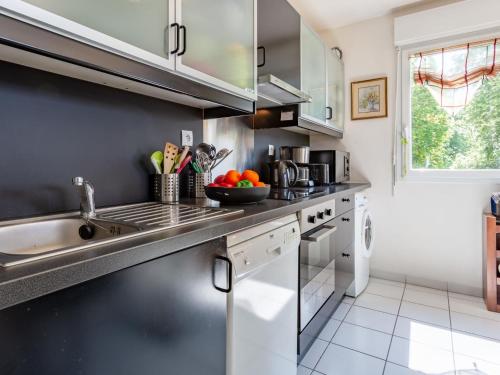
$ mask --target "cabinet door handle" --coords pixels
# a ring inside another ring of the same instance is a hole
[[[348,198],[342,198],[342,202],[350,202],[350,199]]]
[[[258,64],[257,67],[263,67],[266,63],[266,50],[264,46],[260,46],[256,48],[258,49],[256,50],[262,50],[262,59],[263,57],[262,63]]]
[[[231,260],[227,257],[219,255],[215,257],[214,266],[214,287],[218,290],[224,293],[230,293],[232,289],[232,278],[233,266]],[[217,260],[219,260],[224,261],[227,265],[227,288],[223,288],[216,285],[215,280],[215,264]]]
[[[350,254],[346,253],[342,253],[342,257],[346,257],[349,258],[350,256]]]
[[[349,222],[350,220],[350,218],[342,218],[341,220],[344,222]]]
[[[171,51],[169,52],[172,54],[176,54],[179,50],[180,35],[179,30],[180,25],[177,23],[172,23],[170,26],[170,27],[175,29],[175,48]],[[166,33],[166,44],[168,40],[168,33]]]
[[[185,54],[186,53],[187,45],[187,30],[185,26],[183,25],[182,24],[179,28],[179,34],[182,30],[183,40],[182,44],[183,44],[182,49],[183,50],[178,53],[178,56],[181,56]]]
[[[326,119],[328,120],[332,120],[333,118],[333,108],[331,106],[327,106],[326,109],[327,109],[329,114]]]

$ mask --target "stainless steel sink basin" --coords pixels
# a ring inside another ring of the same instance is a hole
[[[212,219],[241,212],[237,210],[179,205],[164,205],[156,203],[145,203],[118,207],[97,210],[97,217],[91,219],[88,223],[77,214],[51,216],[0,223],[0,266],[11,266],[57,255],[85,249],[95,246],[135,237],[143,234]],[[87,224],[91,226],[90,236],[88,231],[80,235],[80,228]]]
[[[88,225],[94,228],[95,231],[93,237],[86,240],[81,237],[79,233],[79,228],[87,224],[85,221],[79,218],[62,218],[28,223],[16,225],[9,225],[4,227],[0,227],[0,251],[5,254],[16,255],[32,255],[45,253],[64,248],[88,245],[90,241],[97,241],[139,231],[139,228],[132,226],[108,222],[100,220],[92,220]]]

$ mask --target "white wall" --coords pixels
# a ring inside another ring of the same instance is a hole
[[[389,117],[382,119],[352,121],[347,117],[345,134],[343,140],[337,141],[325,136],[311,136],[311,146],[316,149],[336,147],[350,151],[352,159],[353,180],[369,180],[373,186],[369,192],[371,210],[373,214],[376,227],[374,254],[371,263],[373,274],[390,276],[405,275],[411,281],[424,284],[430,279],[438,287],[448,287],[452,290],[480,294],[482,287],[482,212],[487,208],[491,192],[500,190],[500,185],[477,183],[397,183],[395,196],[392,195],[392,145],[394,114],[395,76],[396,67],[393,41],[393,17],[387,16],[324,32],[323,37],[329,46],[338,46],[343,50],[347,88],[354,81],[382,76],[388,76]],[[350,97],[346,104],[346,113],[350,114]]]

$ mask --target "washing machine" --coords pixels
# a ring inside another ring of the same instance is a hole
[[[368,283],[369,277],[370,257],[372,256],[374,240],[374,229],[372,216],[368,207],[368,200],[366,192],[355,193],[355,227],[354,231],[355,235],[354,249],[355,265],[355,278],[353,282],[346,292],[347,296],[357,297],[366,287]]]

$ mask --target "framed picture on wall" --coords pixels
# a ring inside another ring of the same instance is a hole
[[[351,119],[356,120],[380,118],[387,117],[388,113],[387,94],[387,77],[382,77],[363,81],[351,82]]]

